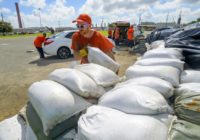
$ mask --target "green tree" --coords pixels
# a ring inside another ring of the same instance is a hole
[[[197,18],[197,22],[200,22],[200,18]]]
[[[13,28],[10,23],[6,22],[4,22],[0,21],[0,33],[12,32]]]

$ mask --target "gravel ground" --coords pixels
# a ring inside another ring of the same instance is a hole
[[[74,60],[73,58],[65,59],[66,60],[59,59],[55,56],[48,56],[46,59],[40,60],[37,52],[34,48],[32,43],[34,38],[32,37],[27,37],[24,38],[0,39],[0,53],[1,51],[0,60],[0,65],[1,63],[0,70],[0,121],[6,118],[10,117],[14,115],[25,105],[28,100],[27,95],[27,91],[30,85],[35,82],[41,80],[47,79],[49,73],[56,69],[65,67],[69,67],[70,63]],[[120,47],[116,52],[115,56],[117,62],[121,64],[121,67],[119,71],[119,76],[123,76],[126,69],[136,61],[137,56],[129,53],[126,47]]]

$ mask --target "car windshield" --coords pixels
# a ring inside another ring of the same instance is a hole
[[[56,34],[48,38],[56,38],[65,34],[66,33],[62,32],[57,34]]]

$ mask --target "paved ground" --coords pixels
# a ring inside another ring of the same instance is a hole
[[[24,38],[0,39],[0,53],[1,51],[0,60],[0,65],[1,63],[0,70],[0,121],[17,113],[26,103],[28,99],[27,94],[28,87],[34,82],[41,80],[47,79],[48,74],[54,70],[58,68],[68,67],[73,59],[73,58],[63,60],[59,59],[55,56],[48,56],[45,60],[40,60],[37,52],[32,44],[34,37],[27,37]],[[122,48],[115,55],[117,62],[121,63],[121,67],[119,73],[120,76],[124,75],[124,73],[128,66],[132,65],[136,61],[136,56],[128,52],[126,48]],[[35,50],[31,53],[30,50]]]

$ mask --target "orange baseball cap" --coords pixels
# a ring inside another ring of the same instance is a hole
[[[85,23],[85,22],[89,24],[93,24],[92,23],[91,17],[87,14],[80,14],[78,18],[77,19],[72,21],[74,24],[74,22],[81,23]]]

